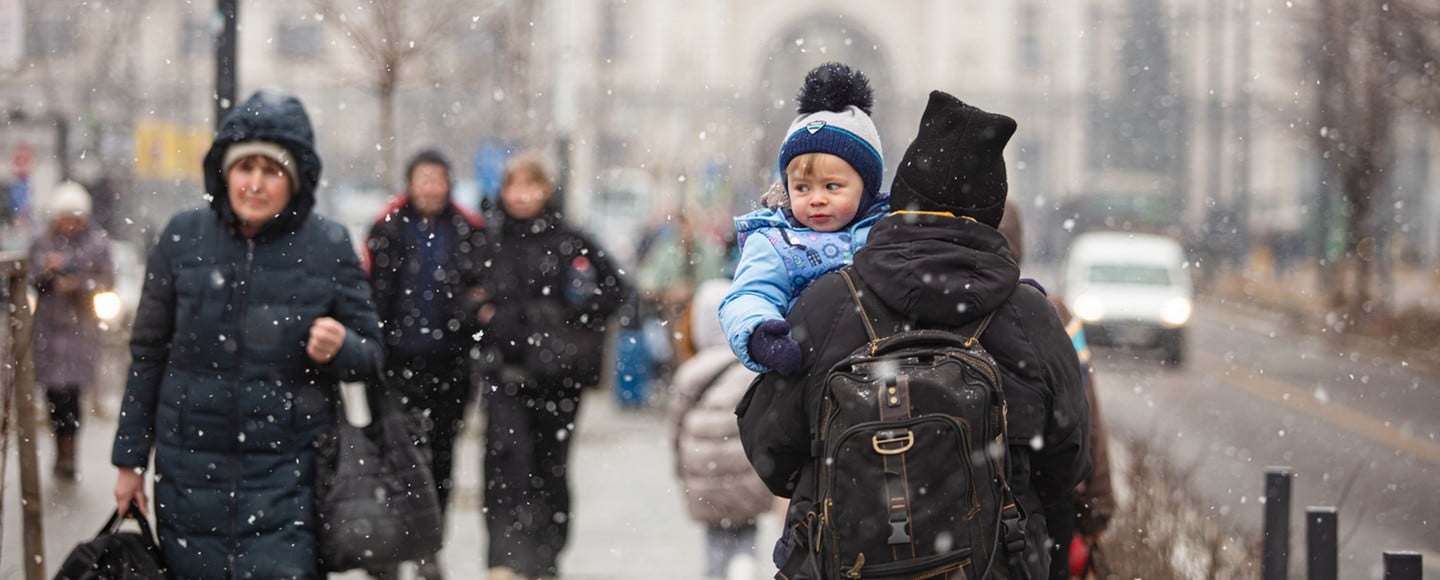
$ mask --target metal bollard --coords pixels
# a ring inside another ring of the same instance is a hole
[[[1422,557],[1418,552],[1408,551],[1385,551],[1383,555],[1384,571],[1383,580],[1422,580]]]
[[[1291,500],[1291,485],[1293,473],[1289,467],[1276,466],[1267,468],[1265,484],[1264,529],[1261,576],[1262,580],[1285,580],[1288,572],[1289,524],[1288,516]]]
[[[1307,579],[1312,580],[1334,580],[1338,578],[1338,515],[1336,507],[1310,507],[1306,509],[1307,565]]]

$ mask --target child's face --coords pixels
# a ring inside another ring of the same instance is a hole
[[[822,153],[800,155],[792,160],[786,170],[791,210],[800,224],[819,232],[834,232],[845,228],[855,218],[864,190],[864,183],[859,174],[846,162],[838,156]]]

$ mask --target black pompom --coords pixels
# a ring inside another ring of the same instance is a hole
[[[798,114],[804,115],[821,111],[840,111],[850,105],[856,106],[869,115],[873,104],[873,94],[868,80],[863,73],[838,62],[829,62],[816,67],[807,74],[804,83],[796,97]]]

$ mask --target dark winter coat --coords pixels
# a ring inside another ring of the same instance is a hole
[[[492,265],[487,284],[489,299],[496,311],[481,337],[486,352],[482,365],[492,383],[505,380],[495,375],[505,367],[532,375],[541,374],[541,366],[554,366],[535,362],[533,346],[543,334],[562,337],[579,333],[604,333],[608,319],[616,312],[628,290],[626,282],[606,251],[587,236],[565,224],[559,211],[550,210],[532,220],[518,220],[501,211],[494,213],[500,222],[491,229],[487,259]],[[606,352],[602,344],[599,348],[583,349],[571,355],[599,362]],[[596,384],[598,376],[560,377],[559,382],[579,386]],[[539,314],[553,314],[559,322],[541,320]]]
[[[404,346],[433,340],[437,348],[429,353],[403,353],[408,356],[427,355],[437,359],[450,358],[467,350],[475,343],[474,336],[478,329],[476,314],[479,304],[482,276],[486,266],[479,261],[486,242],[479,215],[468,214],[451,204],[425,226],[435,228],[443,242],[440,291],[433,296],[425,296],[414,283],[422,263],[416,225],[422,218],[407,197],[402,195],[371,227],[367,243],[370,260],[370,280],[377,312],[384,323],[384,341],[392,356],[402,353]],[[420,322],[422,301],[429,301],[428,311],[442,314],[445,320]]]
[[[145,467],[153,448],[155,459],[154,499],[161,546],[174,578],[281,578],[317,576],[314,503],[314,436],[336,420],[333,411],[338,381],[365,379],[380,355],[379,326],[358,258],[343,226],[311,213],[320,168],[307,117],[296,98],[262,94],[248,100],[224,123],[204,164],[211,207],[183,212],[171,219],[148,258],[146,278],[131,341],[132,362],[111,460],[118,467]],[[239,236],[220,170],[224,149],[236,142],[256,138],[282,143],[297,161],[295,186],[289,207],[249,239]],[[333,316],[348,329],[343,347],[329,364],[316,364],[304,353],[309,331],[317,317]]]
[[[888,216],[873,227],[867,245],[855,254],[854,272],[887,306],[926,327],[961,327],[994,310],[996,314],[980,341],[999,363],[1008,409],[1012,487],[1028,517],[1027,536],[1038,560],[1032,568],[1040,578],[1049,562],[1043,548],[1046,526],[1041,505],[1067,496],[1088,471],[1088,412],[1078,361],[1066,331],[1043,294],[1032,286],[1017,283],[1020,272],[1002,236],[994,228],[965,219],[911,215]],[[869,340],[856,310],[843,305],[854,303],[842,278],[835,272],[814,282],[787,316],[804,355],[800,372],[788,379],[771,372],[760,377],[737,409],[746,455],[774,494],[792,498],[787,524],[793,525],[811,508],[816,492],[815,467],[811,454],[822,383],[828,369]]]
[[[84,229],[72,238],[48,231],[34,241],[29,250],[31,281],[37,292],[33,342],[35,381],[46,388],[63,390],[89,387],[93,383],[100,354],[101,328],[93,304],[93,298],[97,292],[112,289],[114,282],[114,268],[109,251],[109,243],[104,231],[92,223],[87,223]],[[49,254],[58,254],[64,257],[64,265],[59,272],[47,272],[44,266],[44,257]],[[70,276],[75,283],[73,288],[64,291],[56,285],[56,276]]]

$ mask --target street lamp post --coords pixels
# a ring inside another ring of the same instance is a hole
[[[217,129],[235,103],[236,93],[236,76],[238,0],[217,0],[216,25],[216,43],[215,117],[214,122]]]

